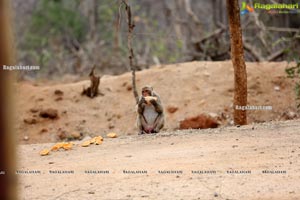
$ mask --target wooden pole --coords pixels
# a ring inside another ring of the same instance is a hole
[[[12,86],[11,81],[13,77],[13,72],[9,71],[3,70],[3,65],[7,65],[9,66],[15,64],[14,57],[14,51],[12,27],[11,21],[10,0],[1,0],[0,3],[0,67],[0,200],[13,200],[17,199],[17,183],[15,171],[15,134],[13,130],[13,120],[12,109],[13,103],[11,95],[11,88]]]
[[[238,0],[227,0],[227,12],[229,20],[230,33],[231,49],[231,57],[234,69],[234,123],[237,125],[243,125],[247,124],[247,115],[246,110],[240,109],[239,110],[240,106],[247,106],[247,75],[243,49],[242,32],[240,24],[240,11],[238,3]]]

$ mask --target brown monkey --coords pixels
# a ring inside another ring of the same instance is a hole
[[[150,86],[146,86],[142,88],[142,94],[137,105],[137,125],[139,130],[139,134],[152,133],[157,133],[163,128],[164,124],[164,114],[163,109],[159,95],[152,90],[154,89]]]

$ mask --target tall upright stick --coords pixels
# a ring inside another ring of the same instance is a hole
[[[230,31],[231,49],[231,57],[234,69],[234,123],[238,125],[243,125],[247,124],[247,115],[246,110],[240,108],[247,105],[247,75],[243,49],[242,34],[240,23],[240,11],[238,3],[238,0],[227,0],[227,12],[229,20]]]
[[[127,43],[129,52],[129,61],[130,69],[132,72],[132,83],[133,93],[137,104],[138,102],[138,93],[136,87],[136,78],[135,73],[136,69],[134,63],[133,65],[134,55],[132,45],[132,38],[133,30],[135,26],[133,22],[132,21],[132,16],[131,9],[127,1],[123,0],[122,2],[124,3],[127,14],[128,24],[128,39]]]
[[[11,80],[13,76],[12,72],[4,70],[4,65],[10,66],[15,64],[12,25],[10,5],[10,0],[1,0],[0,3],[0,68],[0,199],[6,200],[11,199],[17,199],[16,189],[17,187],[17,182],[15,172],[15,164],[16,160],[15,153],[15,140],[16,135],[13,130],[14,125],[13,114],[12,108],[14,101],[12,101],[12,85]]]

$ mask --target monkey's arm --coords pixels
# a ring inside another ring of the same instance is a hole
[[[141,96],[138,102],[137,107],[137,111],[138,115],[137,120],[137,125],[140,132],[142,135],[144,132],[144,126],[147,125],[148,121],[147,123],[146,117],[145,119],[143,112],[144,113],[145,106],[146,104],[145,100],[143,96]]]
[[[141,116],[143,114],[145,106],[145,101],[144,97],[141,97],[138,103],[138,107],[137,111]]]
[[[162,104],[158,95],[157,94],[157,98],[156,102],[154,99],[152,102],[150,101],[155,108],[155,110],[158,114],[154,122],[153,129],[153,131],[157,133],[159,132],[162,127],[163,129],[164,123],[164,117],[163,108]]]
[[[159,114],[162,114],[163,112],[163,108],[159,98],[159,96],[157,100],[152,100],[150,101],[153,106],[155,107],[155,111]]]

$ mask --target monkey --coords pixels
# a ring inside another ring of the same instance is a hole
[[[152,87],[150,86],[146,86],[142,88],[142,90],[141,95],[137,104],[137,126],[139,130],[139,135],[147,133],[147,134],[154,133],[158,133],[164,126],[165,121],[164,116],[164,112],[160,97],[156,92],[154,92]]]

